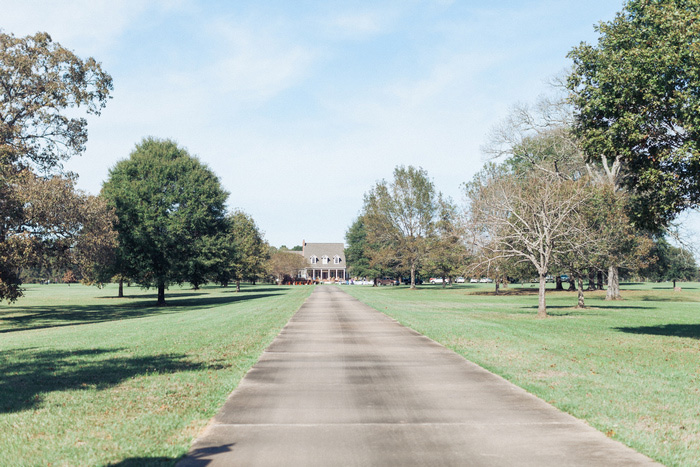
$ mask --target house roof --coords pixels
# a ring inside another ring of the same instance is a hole
[[[340,262],[337,266],[345,267],[344,243],[304,243],[303,250],[304,257],[309,261],[311,257],[315,255],[320,260],[324,255],[329,257],[332,260],[336,255],[340,257]]]

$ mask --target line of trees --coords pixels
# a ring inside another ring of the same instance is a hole
[[[165,289],[172,284],[191,283],[195,289],[208,282],[235,283],[239,292],[242,279],[256,281],[270,272],[269,248],[253,219],[242,211],[227,213],[226,202],[228,196],[211,170],[173,141],[146,138],[138,144],[128,159],[120,161],[112,168],[99,196],[91,196],[75,188],[76,177],[63,171],[61,162],[82,153],[87,139],[87,123],[84,118],[70,117],[76,108],[97,116],[110,98],[112,79],[93,58],[82,59],[56,43],[45,33],[20,38],[0,32],[0,213],[0,300],[14,301],[22,295],[22,278],[51,277],[65,281],[100,284],[114,280],[119,282],[119,295],[123,297],[123,282],[157,288],[159,305],[165,305]]]
[[[250,216],[240,211],[227,216],[225,202],[229,195],[221,186],[218,177],[206,166],[173,141],[147,138],[137,145],[128,159],[120,161],[110,171],[101,193],[115,213],[117,220],[115,227],[118,234],[118,245],[113,263],[102,263],[102,277],[117,277],[121,285],[124,280],[134,281],[143,287],[158,289],[158,305],[165,305],[165,289],[172,284],[190,283],[196,290],[203,284],[214,281],[224,285],[235,280],[239,292],[241,280],[258,277],[267,258],[267,248],[261,233]]]
[[[451,203],[444,202],[422,169],[397,167],[392,183],[380,182],[366,195],[363,211],[347,232],[347,255],[352,275],[377,277],[410,271],[412,287],[416,270],[446,276],[460,271],[492,275],[497,285],[508,277],[536,275],[540,284],[538,316],[546,317],[545,282],[552,271],[566,272],[571,278],[571,288],[579,291],[578,306],[584,307],[584,280],[589,279],[589,288],[601,288],[603,272],[608,275],[607,300],[620,299],[620,270],[658,280],[697,278],[698,270],[692,255],[687,250],[669,245],[666,238],[678,213],[700,206],[700,40],[700,4],[683,0],[628,0],[614,19],[596,27],[600,35],[597,45],[581,44],[569,53],[574,65],[568,76],[558,84],[567,93],[561,98],[539,100],[534,107],[519,105],[492,131],[484,152],[494,160],[463,187],[467,202],[461,220]]]

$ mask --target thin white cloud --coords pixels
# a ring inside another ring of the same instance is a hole
[[[0,0],[1,27],[20,36],[44,29],[65,46],[102,61],[115,80],[114,98],[99,118],[90,118],[90,137],[84,157],[69,160],[69,168],[80,173],[80,186],[96,194],[110,166],[127,155],[143,136],[172,138],[198,156],[221,176],[224,187],[231,192],[230,204],[250,212],[274,244],[294,244],[306,240],[339,241],[362,205],[362,196],[378,179],[389,178],[396,164],[424,166],[440,189],[459,200],[459,186],[481,167],[479,147],[490,125],[502,117],[511,103],[542,92],[541,83],[551,72],[545,58],[561,69],[564,54],[549,46],[573,42],[560,31],[581,24],[585,30],[610,7],[600,0],[590,19],[576,19],[571,2],[538,1],[514,11],[489,5],[433,0],[402,2],[394,0],[351,5],[340,2],[221,2],[154,0]],[[543,13],[559,3],[566,16],[546,17]],[[594,8],[588,2],[580,3],[576,11]]]
[[[361,13],[345,13],[331,18],[327,20],[327,28],[335,34],[344,37],[351,37],[362,38],[374,35],[382,31],[384,26],[383,18],[379,12],[365,12]]]
[[[0,7],[2,14],[2,26],[5,30],[18,36],[28,35],[40,31],[48,32],[54,40],[65,46],[72,47],[79,45],[82,51],[91,54],[104,47],[123,33],[126,26],[146,8],[147,2],[138,0],[108,1],[83,0],[67,2],[53,2],[33,0],[1,0]]]
[[[202,77],[219,91],[231,95],[235,101],[264,101],[299,83],[307,74],[316,57],[316,53],[310,49],[287,39],[271,30],[260,25],[230,24],[217,23],[211,27],[210,32],[218,43],[219,52],[213,64],[202,71]]]

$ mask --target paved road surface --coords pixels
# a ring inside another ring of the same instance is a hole
[[[251,466],[382,466],[437,465],[472,466],[653,465],[650,460],[452,352],[352,298],[338,287],[319,285],[237,387],[201,437],[196,440],[187,458],[180,462],[180,467],[232,465]]]

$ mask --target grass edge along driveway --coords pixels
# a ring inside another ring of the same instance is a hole
[[[682,293],[674,293],[671,284],[628,284],[623,287],[623,301],[604,302],[604,292],[587,293],[587,310],[575,310],[576,294],[567,292],[548,293],[548,312],[553,316],[544,320],[536,319],[537,301],[536,291],[512,286],[503,296],[493,296],[493,287],[479,284],[443,289],[438,286],[424,286],[415,292],[402,287],[379,288],[352,286],[342,288],[358,299],[532,393],[562,410],[584,420],[605,434],[667,465],[694,466],[700,457],[700,298],[700,283],[683,284]]]
[[[247,371],[312,291],[311,287],[254,286],[245,288],[237,295],[232,288],[207,287],[201,290],[173,288],[166,294],[167,307],[155,307],[155,295],[151,292],[128,287],[125,299],[117,299],[114,285],[101,289],[72,285],[28,286],[27,296],[12,305],[0,304],[0,449],[3,461],[18,465],[171,465],[185,453],[193,439],[216,412]]]

